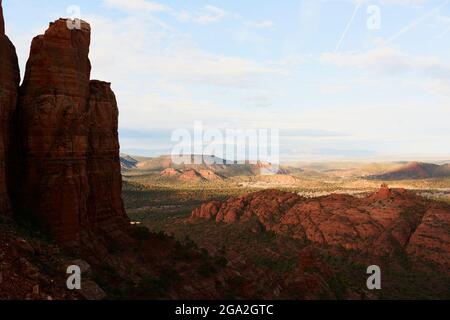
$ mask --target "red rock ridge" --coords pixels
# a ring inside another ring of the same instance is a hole
[[[9,39],[5,34],[4,21],[2,7],[2,1],[0,0],[0,89],[0,216],[10,213],[10,202],[7,187],[7,170],[10,154],[9,150],[11,143],[11,129],[12,119],[16,106],[20,76],[17,57],[15,48]]]
[[[208,202],[192,212],[192,219],[207,219],[225,223],[245,222],[255,216],[267,230],[319,245],[336,247],[363,252],[377,256],[387,256],[403,253],[409,254],[412,259],[433,262],[444,270],[450,270],[450,206],[445,204],[426,199],[404,190],[393,189],[383,186],[378,192],[365,198],[358,198],[347,195],[332,195],[311,199],[302,198],[296,194],[272,190],[267,190],[246,195],[236,199],[232,198],[224,202]]]

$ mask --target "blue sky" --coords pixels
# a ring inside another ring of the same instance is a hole
[[[200,121],[208,128],[272,128],[281,130],[281,159],[420,158],[450,158],[450,1],[438,0],[291,0],[275,1],[233,0],[221,1],[71,0],[3,0],[7,30],[17,48],[23,70],[32,37],[44,31],[50,21],[74,14],[91,23],[93,31],[90,57],[93,65],[92,78],[111,81],[119,102],[121,146],[124,152],[152,155],[170,152],[173,145],[170,141],[171,131],[181,128],[192,129],[194,121]]]

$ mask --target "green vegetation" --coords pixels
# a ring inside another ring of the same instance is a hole
[[[127,212],[132,220],[141,222],[142,228],[137,229],[140,238],[145,239],[149,236],[147,229],[162,236],[167,235],[176,239],[176,260],[189,261],[191,257],[186,249],[190,249],[205,257],[206,262],[196,267],[195,272],[201,276],[207,277],[230,264],[238,264],[245,260],[245,264],[283,276],[298,267],[300,251],[308,244],[303,241],[277,235],[262,230],[257,221],[229,225],[206,221],[188,222],[191,212],[205,202],[213,200],[223,200],[267,188],[274,188],[286,191],[299,193],[306,196],[318,196],[331,193],[349,193],[362,195],[375,191],[383,181],[368,181],[355,177],[328,176],[323,173],[296,173],[299,182],[294,185],[271,184],[260,177],[240,176],[214,182],[182,182],[171,179],[164,179],[154,172],[147,172],[141,176],[135,172],[125,176],[123,195]],[[410,263],[405,255],[398,255],[395,259],[376,261],[383,266],[383,289],[379,292],[370,292],[365,289],[367,265],[374,264],[373,257],[365,257],[358,253],[346,251],[339,255],[334,252],[329,253],[324,249],[322,258],[334,273],[328,284],[338,299],[346,297],[347,292],[355,293],[355,297],[390,299],[429,299],[450,297],[450,289],[441,289],[450,287],[450,279],[439,274],[432,275],[410,270]],[[418,193],[431,198],[450,203],[450,194],[446,188],[450,188],[450,179],[427,179],[425,180],[397,181],[388,182],[391,187],[403,187],[416,189]],[[145,278],[137,290],[162,297],[177,282],[175,273],[169,273]],[[403,213],[411,224],[416,223],[416,213],[413,207]],[[226,298],[233,299],[237,296],[235,292],[229,291]],[[318,270],[304,270],[308,273],[314,274]],[[244,280],[237,277],[236,282]],[[366,265],[360,262],[367,261]]]

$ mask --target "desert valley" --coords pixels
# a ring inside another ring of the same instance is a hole
[[[205,165],[212,162],[209,155],[202,165],[177,165],[172,163],[169,156],[150,158],[122,155],[121,159],[124,182],[123,195],[126,209],[131,219],[155,232],[167,234],[183,242],[192,243],[214,256],[224,256],[228,263],[250,271],[256,279],[249,281],[263,288],[274,288],[272,292],[261,292],[265,298],[293,298],[297,299],[336,298],[356,299],[385,298],[445,298],[448,294],[448,271],[449,239],[450,167],[444,163],[433,164],[418,162],[385,162],[381,163],[349,162],[285,164],[276,175],[260,175],[261,164],[236,164],[224,165],[222,159],[215,159],[218,164]],[[389,274],[379,295],[365,289],[366,267],[373,264],[380,264]],[[438,270],[440,275],[435,278],[431,274]],[[286,288],[276,285],[285,282]],[[304,265],[308,261],[314,265]]]

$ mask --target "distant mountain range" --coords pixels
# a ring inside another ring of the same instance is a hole
[[[382,174],[369,176],[366,178],[373,180],[403,180],[418,179],[437,178],[441,178],[450,177],[450,164],[443,164],[441,165],[428,163],[414,162],[409,162],[411,163],[404,164],[399,167]]]
[[[262,174],[264,170],[272,168],[269,163],[259,162],[255,164],[231,163],[223,159],[213,156],[191,155],[190,159],[187,164],[179,164],[175,163],[170,155],[165,155],[153,158],[121,154],[120,159],[121,167],[123,171],[137,170],[152,173],[160,173],[164,177],[172,177],[179,176],[182,180],[186,177],[195,176],[199,179],[213,180],[238,176],[258,176]],[[302,168],[292,165],[280,167],[277,173],[283,175],[290,175],[302,172],[304,169],[316,171],[332,175],[345,175],[347,172],[356,174],[359,172],[359,176],[369,180],[386,180],[384,181],[442,178],[450,177],[450,163],[438,164],[419,162],[410,162],[406,163],[364,164],[343,164],[325,163],[316,168],[311,164],[303,164]]]
[[[120,158],[122,170],[138,170],[150,172],[159,172],[163,173],[166,169],[173,169],[178,170],[183,173],[187,171],[194,170],[199,173],[206,170],[211,172],[221,177],[244,176],[252,176],[261,174],[265,169],[270,170],[271,166],[270,163],[260,161],[256,163],[240,163],[230,162],[215,156],[205,155],[191,155],[187,164],[182,163],[182,164],[175,163],[170,155],[165,155],[153,158],[139,157],[122,154]],[[287,173],[286,170],[280,169],[277,173]]]

